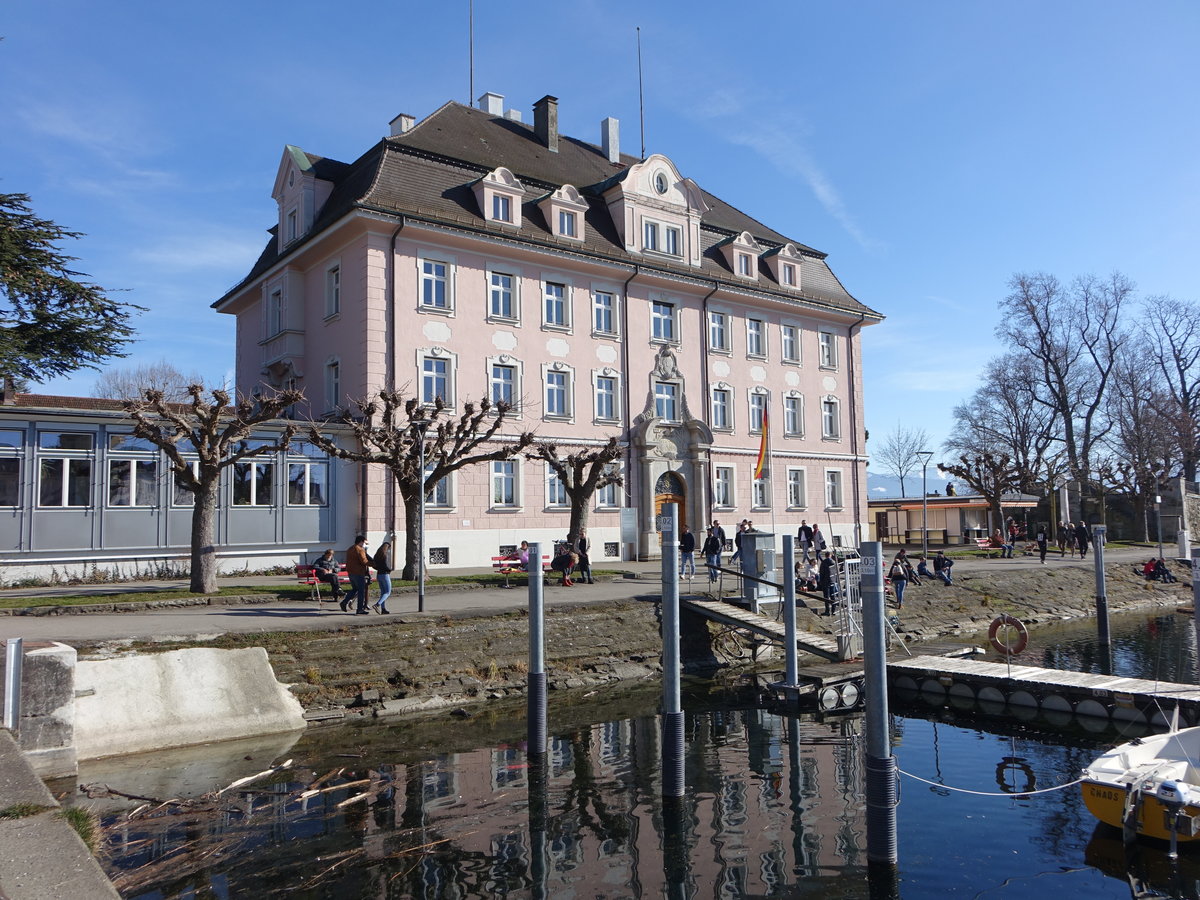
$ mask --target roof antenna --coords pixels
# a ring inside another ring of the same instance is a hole
[[[640,36],[640,26],[636,27],[637,37],[638,64],[639,80],[639,110],[641,137],[641,159],[644,161],[646,157],[645,150],[644,100],[643,91],[642,58]]]
[[[474,92],[474,70],[473,37],[473,0],[469,0],[469,90],[467,106],[469,107],[473,104]]]

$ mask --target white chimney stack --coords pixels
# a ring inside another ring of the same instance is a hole
[[[504,112],[503,106],[504,102],[504,96],[490,92],[486,92],[478,98],[478,104],[479,108],[494,116],[503,116]]]
[[[612,163],[620,163],[619,136],[619,120],[613,117],[608,117],[601,121],[601,145],[606,158]]]
[[[391,130],[390,132],[391,136],[398,136],[403,134],[412,129],[415,123],[415,118],[411,114],[401,113],[394,118],[390,123]]]
[[[521,110],[515,109],[510,109],[505,112],[504,117],[509,120],[517,122],[523,122]]]

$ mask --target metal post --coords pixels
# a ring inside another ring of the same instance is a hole
[[[529,629],[527,707],[528,756],[539,757],[545,754],[547,749],[547,701],[544,650],[544,603],[540,543],[531,543],[529,550],[528,598],[529,606]]]
[[[1095,572],[1096,594],[1096,606],[1098,629],[1098,639],[1101,644],[1106,645],[1110,643],[1110,635],[1104,564],[1104,547],[1106,531],[1106,525],[1095,525],[1092,530],[1093,540],[1093,556]]]
[[[1161,519],[1161,495],[1156,495],[1155,498],[1158,551],[1158,558],[1163,558]]]
[[[679,586],[678,573],[678,504],[664,504],[661,517],[662,541],[662,614],[663,646],[663,701],[662,792],[664,797],[681,797],[684,793],[684,758],[683,715],[681,705]]]
[[[784,573],[783,577],[784,591],[785,656],[786,666],[786,686],[795,688],[797,681],[796,591],[794,569],[795,561],[794,536],[785,533],[783,540]]]
[[[425,454],[425,442],[426,432],[432,421],[427,419],[413,420],[412,425],[419,428],[419,476],[420,480],[419,495],[418,574],[418,612],[425,612],[425,510],[426,494],[425,483],[426,477]]]
[[[927,559],[928,555],[927,524],[927,513],[928,509],[927,500],[928,495],[927,488],[927,468],[928,464],[934,452],[922,450],[915,453],[922,463],[922,483],[923,487],[922,496],[923,504],[922,527],[922,553]]]
[[[1195,632],[1197,640],[1197,646],[1200,647],[1200,548],[1195,548],[1191,552],[1193,603],[1193,616]],[[1200,683],[1200,654],[1197,658],[1197,670],[1196,675],[1197,683]]]
[[[23,638],[9,638],[6,643],[5,693],[4,719],[3,724],[14,736],[18,735],[20,730],[23,653]]]
[[[866,733],[866,760],[867,854],[869,863],[881,864],[894,868],[898,860],[896,828],[897,778],[896,762],[891,753],[887,690],[883,551],[880,542],[863,542],[860,561],[866,701],[865,727]]]

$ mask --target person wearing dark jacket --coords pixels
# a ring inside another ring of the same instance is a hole
[[[344,596],[340,604],[342,611],[348,611],[351,600],[356,600],[356,614],[368,615],[368,585],[370,570],[370,559],[366,550],[367,538],[363,535],[357,535],[354,544],[346,551],[346,569],[353,589]]]
[[[1081,521],[1075,530],[1075,535],[1081,559],[1086,558],[1088,546],[1091,538],[1086,524]]]
[[[323,555],[313,565],[314,572],[318,580],[331,585],[334,602],[339,602],[342,595],[340,583],[340,563],[336,560],[333,549],[327,549]]]
[[[578,567],[580,581],[589,584],[594,584],[590,563],[590,543],[586,533],[586,528],[581,527],[575,545],[575,550],[579,558]]]
[[[696,548],[695,537],[690,531],[689,527],[685,523],[681,528],[681,534],[679,540],[680,561],[678,574],[682,577],[690,566],[690,575],[694,578],[695,572],[694,552]]]
[[[702,548],[706,564],[709,568],[709,579],[710,583],[716,582],[718,574],[717,569],[721,564],[721,555],[723,551],[723,541],[716,535],[714,527],[710,527],[707,531],[707,536]]]
[[[944,551],[938,550],[933,561],[935,575],[942,580],[945,585],[952,585],[952,576],[951,572],[953,565],[953,561],[949,558],[945,556]]]
[[[1045,565],[1045,560],[1048,548],[1048,542],[1049,538],[1048,529],[1045,525],[1039,525],[1035,537],[1040,557],[1040,563]]]
[[[823,594],[825,606],[825,615],[830,616],[835,611],[837,604],[837,586],[834,572],[836,563],[828,551],[822,551],[818,575],[818,587]]]
[[[380,594],[379,598],[373,605],[377,613],[389,614],[386,603],[390,595],[392,586],[390,574],[392,570],[390,554],[391,543],[385,541],[380,546],[372,558],[371,565],[376,571],[376,578],[379,588]]]

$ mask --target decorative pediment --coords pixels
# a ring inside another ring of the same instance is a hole
[[[278,169],[272,192],[272,198],[276,201],[278,210],[278,223],[276,235],[279,251],[303,237],[310,229],[321,207],[332,191],[334,183],[317,177],[312,157],[301,149],[292,145],[286,145]]]
[[[475,195],[482,217],[488,221],[507,226],[520,227],[522,220],[521,204],[526,191],[525,187],[508,168],[501,165],[472,184],[472,190]]]
[[[698,267],[701,260],[699,226],[701,217],[709,208],[696,182],[682,176],[671,160],[660,154],[654,154],[642,162],[635,164],[607,183],[602,193],[626,251],[633,253],[647,253],[679,258],[679,262]]]
[[[801,276],[803,256],[793,244],[789,242],[778,248],[773,249],[761,254],[760,258],[771,274],[781,287],[798,291],[801,287]]]
[[[539,201],[537,205],[544,215],[549,230],[556,236],[572,240],[582,241],[584,237],[584,217],[588,207],[586,200],[573,185],[566,184]]]
[[[749,232],[745,231],[718,244],[717,248],[725,258],[732,272],[737,276],[748,279],[757,280],[758,276],[758,260],[762,248]]]

